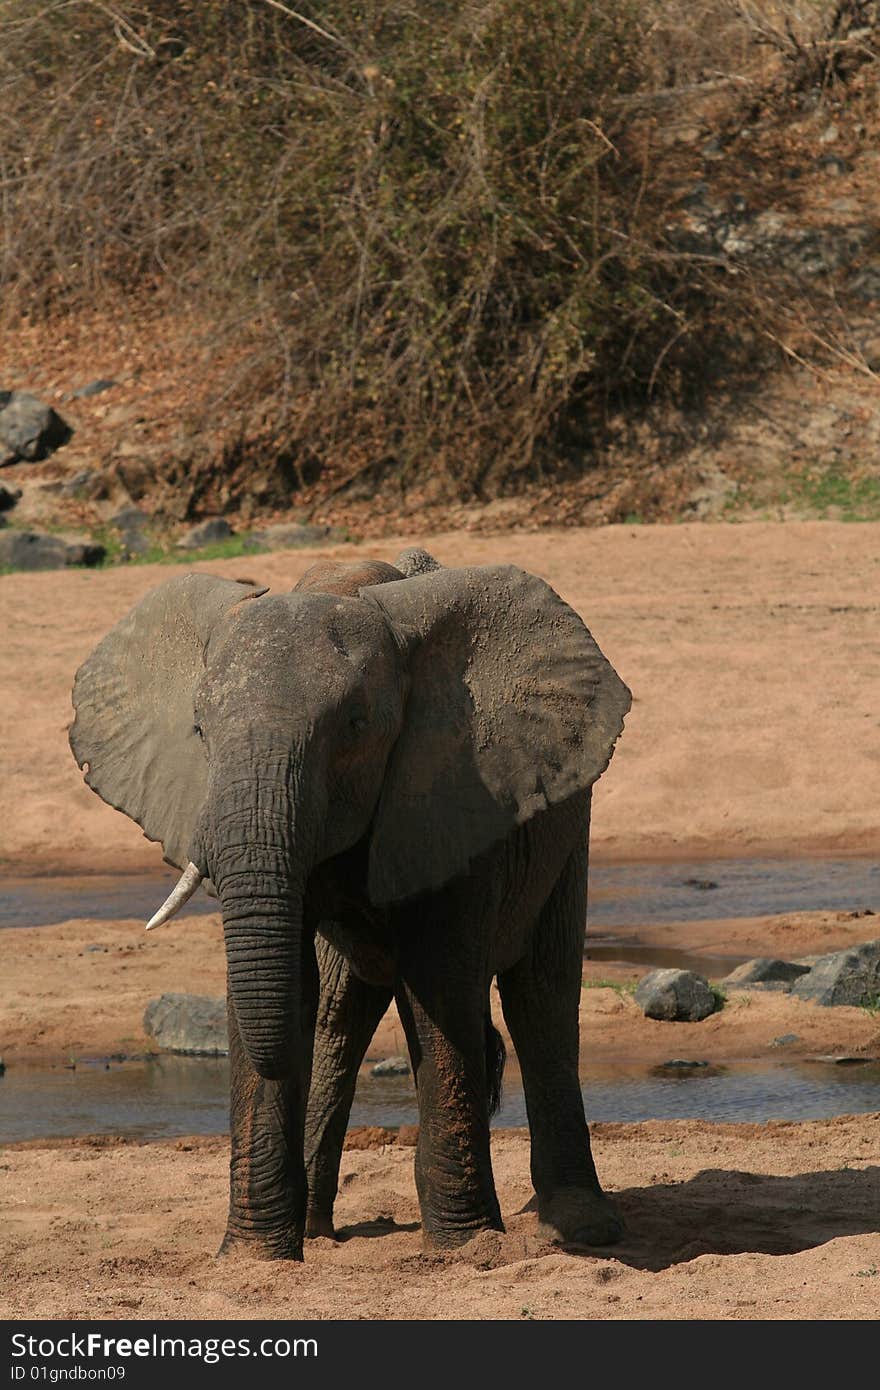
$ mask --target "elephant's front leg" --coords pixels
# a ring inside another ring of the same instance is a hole
[[[261,1078],[246,1056],[231,999],[228,1003],[231,1153],[230,1166],[230,1198],[227,1228],[220,1254],[236,1249],[257,1258],[302,1260],[307,1191],[303,1151],[305,1105],[308,1091],[314,1002],[312,998],[303,1009],[302,1046],[290,1076],[280,1081]]]
[[[392,987],[373,986],[356,977],[344,955],[319,938],[316,943],[320,965],[320,986],[311,1084],[306,1118],[305,1149],[309,1193],[306,1235],[334,1237],[333,1215],[344,1139],[360,1066],[371,1039],[392,998]]]
[[[472,972],[468,977],[468,931],[427,921],[411,943],[402,962],[398,1005],[407,1037],[416,1078],[420,1126],[415,1159],[415,1175],[426,1245],[449,1248],[462,1244],[482,1229],[504,1230],[491,1169],[486,1061],[486,1026],[488,1011],[488,989],[478,962],[471,962]]]

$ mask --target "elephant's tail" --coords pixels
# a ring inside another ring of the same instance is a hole
[[[488,1011],[485,1017],[485,1041],[488,1112],[490,1117],[495,1114],[500,1105],[502,1097],[502,1080],[506,1057],[506,1048],[503,1038],[492,1022]]]

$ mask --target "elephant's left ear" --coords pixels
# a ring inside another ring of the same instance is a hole
[[[203,574],[177,576],[147,594],[105,637],[77,672],[73,693],[76,714],[69,740],[78,765],[86,770],[86,782],[102,799],[136,821],[149,839],[162,842],[166,860],[182,868],[192,855],[192,839],[207,785],[207,762],[193,723],[193,695],[204,668],[205,652],[217,627],[239,603],[264,595],[266,589]]]
[[[576,613],[543,581],[513,566],[442,570],[362,590],[361,597],[378,604],[408,655],[411,683],[404,727],[390,758],[371,841],[370,895],[376,903],[395,901],[435,889],[467,869],[471,861],[534,814],[591,786],[607,766],[631,702],[630,694]]]

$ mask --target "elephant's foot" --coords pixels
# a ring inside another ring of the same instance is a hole
[[[258,1260],[278,1260],[303,1261],[303,1239],[301,1231],[283,1231],[276,1234],[257,1233],[253,1231],[241,1231],[231,1227],[227,1230],[217,1254],[219,1258],[231,1254],[239,1254]]]
[[[500,1218],[487,1220],[474,1225],[445,1225],[435,1222],[426,1222],[423,1215],[423,1225],[422,1244],[426,1251],[444,1251],[457,1249],[473,1239],[484,1231],[504,1232],[504,1226]]]
[[[326,1212],[310,1208],[307,1214],[305,1233],[306,1239],[327,1238],[335,1240],[336,1236],[332,1215]]]
[[[600,1189],[570,1187],[558,1189],[552,1194],[545,1197],[538,1193],[537,1202],[540,1235],[556,1243],[572,1245],[603,1246],[613,1244],[620,1240],[624,1231],[624,1224],[614,1206]]]

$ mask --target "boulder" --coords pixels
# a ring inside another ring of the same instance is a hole
[[[54,410],[29,393],[20,391],[0,392],[0,451],[4,451],[14,459],[38,461],[47,457],[71,438],[73,430]]]
[[[293,523],[278,523],[266,527],[259,531],[253,533],[253,540],[272,549],[293,548],[317,544],[327,539],[330,530],[329,526]]]
[[[17,503],[21,496],[21,490],[0,485],[0,513],[12,509]]]
[[[81,565],[91,566],[100,563],[106,553],[104,547],[94,543],[81,543],[69,542],[58,536],[11,529],[0,534],[0,567],[31,571],[55,569]]]
[[[86,468],[79,471],[72,477],[60,484],[58,489],[61,495],[86,500],[96,501],[107,499],[109,492],[108,481],[106,475],[103,471]]]
[[[191,527],[177,542],[177,547],[183,549],[198,549],[205,546],[230,539],[233,535],[233,531],[230,525],[224,518],[218,517],[208,519]]]
[[[410,1074],[410,1065],[408,1059],[402,1056],[395,1056],[378,1061],[371,1069],[371,1075],[375,1077],[401,1076]]]
[[[670,968],[652,971],[641,980],[635,992],[635,999],[647,1017],[664,1021],[700,1021],[715,1011],[717,1006],[716,998],[705,978],[691,971]]]
[[[863,1006],[880,999],[880,940],[874,940],[854,947],[820,956],[810,970],[794,982],[791,992],[793,996],[827,1006],[846,1005]]]
[[[227,1009],[226,1000],[185,994],[167,993],[147,1004],[143,1020],[144,1030],[165,1050],[178,1054],[202,1056],[228,1056]]]
[[[720,983],[726,988],[740,989],[754,987],[777,990],[783,992],[788,991],[795,980],[809,972],[809,966],[772,958],[754,958],[745,962],[727,975]]]

